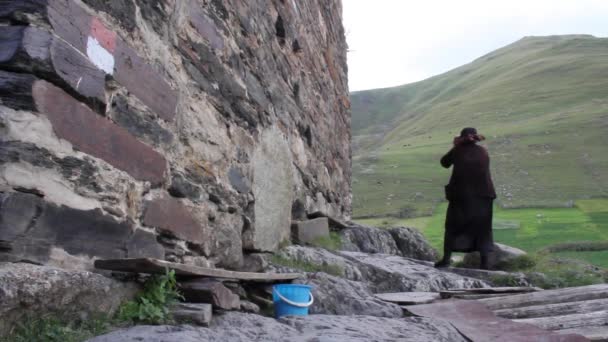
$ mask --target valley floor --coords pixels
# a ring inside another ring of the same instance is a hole
[[[522,249],[530,253],[541,252],[552,256],[582,260],[603,268],[608,268],[608,199],[578,200],[573,208],[535,208],[507,209],[495,208],[494,217],[494,241]],[[444,221],[447,204],[443,203],[436,208],[433,216],[421,217],[408,219],[386,218],[360,219],[355,221],[362,224],[381,227],[406,226],[414,227],[420,230],[434,247],[441,251],[443,242]]]

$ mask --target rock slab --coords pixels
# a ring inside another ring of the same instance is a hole
[[[252,314],[231,312],[224,315],[215,317],[209,328],[200,328],[189,326],[138,326],[113,332],[89,340],[89,342],[108,342],[121,341],[125,342],[146,341],[169,341],[192,342],[217,341],[245,342],[258,341],[280,341],[309,342],[313,341],[334,342],[350,341],[357,342],[367,342],[371,341],[386,342],[402,341],[407,342],[463,342],[467,340],[453,327],[442,321],[425,318],[402,318],[398,319],[366,316],[347,316],[313,315],[298,317],[291,317],[279,320]]]

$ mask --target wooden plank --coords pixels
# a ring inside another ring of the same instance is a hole
[[[552,332],[544,330],[535,326],[516,322],[496,316],[483,305],[476,301],[463,301],[455,300],[453,301],[445,301],[432,304],[409,306],[405,309],[415,315],[429,318],[445,320],[454,326],[464,335],[472,341],[498,341],[521,342],[539,341],[548,342],[568,342],[589,341],[582,336],[573,334],[562,335]]]
[[[373,295],[376,297],[384,301],[395,303],[408,305],[425,304],[430,303],[440,298],[440,296],[438,293],[430,292],[401,292],[399,293],[380,293]]]
[[[448,290],[440,291],[441,298],[446,299],[450,298],[471,299],[481,299],[499,297],[521,293],[526,293],[531,292],[542,291],[542,289],[535,287],[496,287],[492,288],[481,288],[459,289],[452,289]]]
[[[608,298],[608,284],[598,284],[586,286],[552,290],[548,290],[497,298],[480,299],[480,302],[487,306],[491,310],[497,310],[530,306],[571,302],[591,300]]]
[[[542,291],[542,289],[537,287],[492,287],[488,288],[474,288],[452,289],[446,290],[441,292],[457,294],[458,293],[463,293],[486,294],[490,294],[513,293],[526,293],[533,292]]]
[[[305,276],[299,273],[260,273],[231,271],[222,269],[208,268],[182,264],[149,258],[128,258],[124,259],[99,259],[94,262],[95,268],[116,271],[140,273],[164,274],[166,269],[171,269],[175,271],[176,275],[189,276],[210,277],[252,281],[269,282],[292,280]]]
[[[608,341],[608,326],[589,326],[591,327],[580,328],[576,328],[560,330],[555,331],[556,333],[563,334],[578,334],[584,336],[592,341]]]
[[[544,329],[551,330],[558,330],[578,328],[582,328],[592,326],[597,326],[608,325],[608,311],[604,310],[605,311],[599,311],[588,313],[577,314],[558,316],[522,319],[514,320],[515,322],[531,324]]]
[[[443,295],[440,296],[444,299],[451,298],[469,300],[476,300],[489,298],[504,297],[513,295],[511,294],[452,294],[454,295],[450,295],[447,297]]]
[[[608,298],[602,299],[574,302],[540,305],[509,309],[496,310],[494,313],[501,317],[512,319],[534,318],[587,313],[605,310],[608,306]]]

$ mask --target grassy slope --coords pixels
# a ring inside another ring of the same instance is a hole
[[[438,160],[450,147],[451,138],[464,126],[475,126],[488,137],[488,146],[492,159],[492,168],[501,206],[562,206],[577,198],[608,196],[608,40],[584,36],[528,37],[449,72],[417,83],[391,88],[352,93],[353,128],[354,216],[431,215],[443,196],[442,189],[449,176],[449,170],[440,169]]]

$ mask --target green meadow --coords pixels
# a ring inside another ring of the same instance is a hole
[[[495,241],[519,248],[530,253],[546,252],[555,257],[583,260],[596,266],[608,269],[608,198],[576,201],[573,208],[536,208],[504,209],[495,206],[493,230]],[[380,227],[399,226],[407,226],[414,227],[422,231],[425,236],[434,247],[441,251],[443,243],[444,220],[447,207],[447,203],[440,203],[432,216],[421,217],[410,219],[402,219],[391,217],[367,219],[357,219],[359,223]]]

